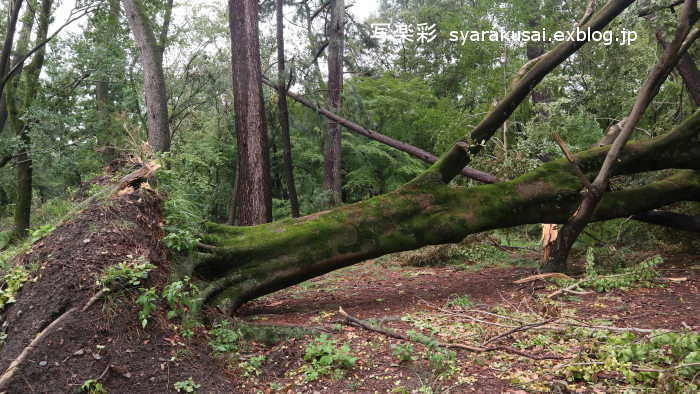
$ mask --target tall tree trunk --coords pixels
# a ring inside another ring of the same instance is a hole
[[[258,32],[257,0],[229,0],[229,20],[231,39],[235,121],[237,140],[237,187],[234,207],[237,211],[235,216],[241,225],[253,225],[272,221],[271,179],[270,174],[268,139],[263,105],[262,76]]]
[[[98,145],[102,153],[103,161],[108,164],[117,157],[116,143],[118,130],[113,109],[113,100],[109,91],[109,82],[103,76],[95,81],[95,99],[97,114],[97,127]],[[108,50],[110,44],[113,40],[115,31],[119,28],[119,21],[120,9],[119,0],[109,0],[109,12],[106,20],[97,25],[97,40],[96,44]],[[109,72],[102,75],[109,75]]]
[[[331,6],[331,19],[328,34],[328,107],[332,111],[340,115],[342,107],[341,97],[343,86],[344,31],[345,9],[344,0],[332,0]],[[341,142],[341,131],[340,126],[335,120],[329,120],[327,133],[324,142],[324,187],[329,194],[329,206],[335,206],[342,203]]]
[[[153,29],[146,15],[140,0],[122,0],[129,25],[138,47],[144,75],[144,91],[147,110],[148,138],[150,146],[157,152],[165,152],[170,150],[170,142],[169,120],[165,79],[163,68],[163,62],[164,42],[157,42]],[[167,37],[167,24],[163,28]],[[172,11],[166,9],[166,16]],[[172,8],[172,1],[168,5]],[[169,18],[165,19],[169,24]]]
[[[299,217],[299,205],[294,176],[292,154],[290,137],[288,108],[286,98],[286,81],[285,60],[284,39],[283,0],[276,0],[276,33],[278,65],[278,112],[283,148],[284,173],[293,217]]]
[[[31,63],[22,69],[23,83],[23,90],[21,100],[17,96],[17,84],[10,88],[14,93],[8,92],[7,100],[9,116],[21,145],[15,157],[17,174],[17,194],[14,219],[15,228],[14,237],[19,238],[25,237],[30,226],[32,194],[32,175],[31,140],[29,134],[30,125],[20,118],[20,111],[27,111],[33,103],[38,93],[39,79],[45,56],[45,47],[41,47],[34,55]],[[47,37],[51,16],[52,0],[42,0],[36,35],[36,44],[44,41]],[[29,35],[22,34],[24,42],[19,44],[22,54],[26,51]],[[17,108],[17,101],[21,102],[22,109]],[[23,33],[31,31],[31,24]],[[33,15],[29,15],[28,18],[33,19]]]

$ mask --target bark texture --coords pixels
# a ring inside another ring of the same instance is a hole
[[[271,183],[269,157],[268,138],[264,114],[262,84],[262,76],[258,35],[257,1],[251,0],[229,0],[229,20],[231,36],[235,121],[237,141],[237,187],[234,207],[238,224],[246,226],[264,223],[271,221],[272,215]]]
[[[676,67],[683,80],[689,95],[695,106],[700,106],[700,73],[692,57],[686,52],[680,58]],[[658,42],[664,50],[668,47],[668,44],[663,36],[663,32],[661,29],[657,29],[655,35]]]
[[[289,113],[286,98],[286,79],[285,60],[284,39],[283,0],[276,0],[276,28],[278,79],[278,114],[280,126],[283,148],[283,161],[286,185],[293,217],[300,217],[299,204],[294,177],[292,153],[289,125]]]
[[[330,22],[328,29],[328,105],[331,111],[340,113],[342,106],[341,98],[343,87],[344,30],[345,16],[345,0],[332,0],[330,6]],[[342,203],[341,133],[340,125],[334,119],[329,119],[327,133],[324,143],[324,187],[329,194],[329,206],[335,206]]]
[[[148,135],[149,144],[154,151],[159,152],[170,151],[170,138],[168,109],[166,88],[163,65],[164,42],[157,41],[152,27],[146,15],[140,0],[122,0],[130,28],[139,49],[140,61],[143,68],[144,80],[144,89],[147,113]],[[162,29],[167,37],[167,23]],[[166,10],[166,16],[169,15],[170,10]],[[168,5],[172,8],[172,1]]]

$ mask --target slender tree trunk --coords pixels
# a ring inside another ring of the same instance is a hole
[[[345,5],[344,0],[332,0],[331,6],[331,19],[328,34],[328,106],[331,111],[340,114],[342,107],[341,97],[343,86],[344,31],[345,15]],[[335,120],[329,120],[327,133],[324,143],[324,188],[329,192],[329,205],[333,207],[342,203],[341,132],[340,126]]]
[[[45,56],[45,45],[34,54],[31,63],[22,69],[23,83],[24,81],[22,100],[18,100],[15,94],[8,94],[8,110],[11,121],[21,145],[19,151],[15,156],[17,175],[17,195],[14,220],[15,224],[15,238],[21,238],[25,237],[30,226],[32,195],[32,175],[31,140],[29,134],[30,125],[19,117],[20,113],[16,101],[21,101],[22,107],[21,111],[26,111],[30,108],[38,93],[39,79]],[[52,0],[42,0],[36,36],[36,43],[44,41],[47,37],[51,16]],[[26,44],[30,38],[28,34],[22,38],[26,41],[19,46],[23,46],[23,54],[26,50]],[[30,32],[32,27],[30,23],[26,32]],[[16,89],[16,85],[12,89]]]
[[[286,98],[286,79],[285,60],[284,39],[283,0],[276,0],[276,33],[278,64],[278,113],[282,137],[284,169],[286,183],[293,217],[299,217],[299,205],[294,176],[289,124],[289,116]]]
[[[7,28],[0,58],[0,78],[4,78],[9,70],[10,60],[12,49],[14,44],[14,40],[19,13],[23,2],[23,0],[11,0]],[[0,89],[0,134],[2,133],[8,116],[6,99],[2,91]]]
[[[0,53],[0,77],[4,78],[9,70],[10,61],[10,57],[14,42],[14,38],[20,10],[23,0],[9,0],[9,8],[8,22],[2,50]]]
[[[681,57],[676,67],[684,82],[690,96],[695,106],[700,106],[700,72],[690,54],[686,52]],[[657,40],[664,50],[666,49],[668,45],[663,36],[663,31],[660,29],[656,29],[656,36]]]
[[[231,38],[235,120],[237,139],[237,193],[235,197],[238,223],[242,225],[253,225],[272,221],[271,185],[268,140],[263,103],[262,78],[258,32],[257,0],[229,0],[229,19]]]
[[[102,152],[103,161],[108,164],[117,157],[116,147],[117,133],[117,126],[115,123],[115,115],[113,111],[113,100],[110,94],[108,81],[103,78],[99,78],[95,83],[95,96],[98,124],[98,145]],[[98,31],[96,44],[107,49],[113,39],[115,30],[118,28],[120,11],[119,0],[109,0],[109,4],[110,8],[107,20],[96,27]]]
[[[169,151],[170,145],[169,117],[168,112],[166,88],[163,66],[164,43],[157,42],[153,29],[146,15],[140,0],[122,0],[125,9],[128,22],[138,47],[144,75],[144,91],[147,110],[148,136],[149,144],[154,151],[161,152]],[[163,26],[167,36],[167,26]],[[166,9],[166,16],[171,12]],[[172,2],[168,3],[172,8]]]

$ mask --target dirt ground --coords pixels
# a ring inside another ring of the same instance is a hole
[[[330,334],[340,344],[348,344],[358,360],[356,366],[339,378],[325,378],[309,383],[300,378],[299,369],[303,364],[304,349],[312,339],[288,341],[271,349],[259,348],[255,354],[265,354],[267,358],[260,375],[243,383],[248,391],[276,392],[272,388],[288,392],[432,392],[469,393],[521,393],[538,391],[521,384],[513,384],[513,373],[550,367],[553,361],[537,361],[502,353],[477,354],[461,351],[457,352],[458,373],[449,378],[436,377],[419,355],[426,347],[414,344],[415,360],[401,363],[392,353],[392,346],[404,342],[356,327],[332,325],[344,319],[336,312],[340,306],[352,316],[365,320],[377,319],[382,326],[401,332],[418,327],[446,341],[461,339],[458,326],[470,323],[463,308],[449,305],[451,300],[466,295],[471,302],[469,309],[489,311],[500,308],[517,313],[536,314],[544,318],[560,316],[566,310],[582,321],[604,321],[616,327],[626,327],[700,331],[699,307],[700,257],[687,255],[669,257],[661,269],[665,275],[683,280],[649,288],[638,288],[566,297],[553,306],[538,301],[538,296],[552,293],[541,280],[518,285],[514,281],[534,274],[533,270],[525,268],[485,268],[477,272],[446,267],[412,267],[402,265],[400,261],[381,263],[371,261],[330,274],[249,303],[239,313],[246,321],[335,328]],[[563,384],[561,377],[554,374],[541,373],[530,378],[542,381],[543,391],[558,392],[609,392],[607,385]],[[481,325],[494,335],[508,330],[497,326]],[[476,316],[492,323],[498,320],[486,315]],[[547,354],[547,348],[543,347],[534,353]]]
[[[97,379],[109,393],[149,393],[174,392],[172,383],[193,377],[206,392],[229,392],[229,381],[222,373],[221,363],[211,358],[205,344],[192,343],[187,357],[171,360],[177,348],[177,335],[165,318],[166,311],[160,304],[146,330],[141,326],[138,316],[139,307],[134,303],[138,291],[131,290],[108,295],[86,310],[73,313],[37,346],[20,366],[4,392],[11,393],[78,393],[86,380]],[[142,257],[158,267],[143,287],[161,287],[166,281],[168,262],[165,251],[159,240],[162,236],[160,202],[153,192],[142,189],[90,206],[46,237],[34,244],[29,252],[19,257],[14,263],[29,268],[32,278],[25,283],[14,304],[5,309],[2,314],[3,330],[7,336],[0,353],[0,369],[4,371],[38,333],[73,307],[82,307],[101,288],[95,283],[105,267]]]

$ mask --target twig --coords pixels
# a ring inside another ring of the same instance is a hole
[[[482,343],[482,346],[485,346],[491,343],[496,341],[510,336],[518,332],[521,332],[546,325],[555,321],[557,319],[550,319],[548,320],[542,321],[529,324],[525,324],[493,337],[489,339]]]
[[[590,279],[584,278],[569,286],[565,288],[562,288],[546,296],[546,298],[553,298],[563,293],[571,290],[579,286],[589,280]]]
[[[546,273],[533,275],[514,281],[513,280],[513,284],[522,284],[530,282],[541,279],[545,279],[549,278],[554,277],[561,279],[571,280],[572,278],[566,274],[555,272],[550,273]]]
[[[539,356],[526,353],[519,350],[504,346],[499,346],[485,347],[454,343],[445,343],[437,341],[432,341],[429,343],[439,347],[448,348],[459,349],[475,353],[481,353],[497,351],[513,354],[532,359],[541,360],[564,359],[563,357],[553,356]],[[396,339],[420,343],[427,345],[429,344],[413,338],[409,337],[391,330],[375,326],[351,316],[340,306],[339,313],[346,319],[345,323],[349,325],[353,324],[368,331],[375,332]]]
[[[569,150],[566,144],[562,139],[558,133],[554,133],[553,137],[555,141],[562,151],[567,159],[574,169],[574,171],[586,188],[590,190],[592,185],[588,177],[584,174],[575,158]]]

